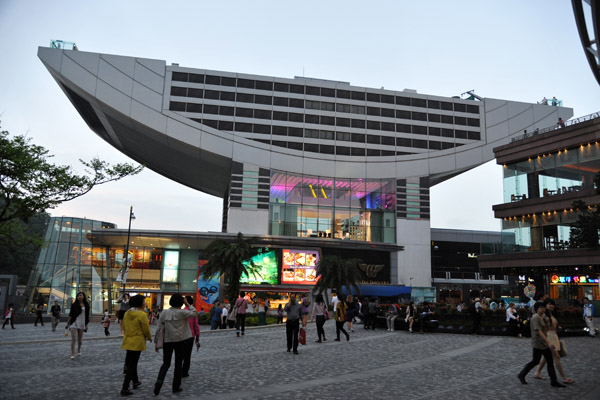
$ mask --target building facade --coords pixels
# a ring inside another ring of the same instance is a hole
[[[434,185],[493,159],[493,148],[506,143],[524,130],[547,127],[572,116],[572,109],[486,98],[479,101],[421,94],[413,90],[396,91],[353,86],[349,83],[297,77],[292,79],[188,68],[158,60],[39,47],[38,56],[91,129],[118,150],[166,177],[198,190],[223,198],[223,232],[370,243],[402,245],[403,251],[391,252],[392,284],[431,286],[430,217],[430,188]]]
[[[574,201],[581,200],[594,209],[600,205],[600,196],[594,184],[595,176],[600,172],[600,114],[596,113],[588,116],[570,121],[566,126],[532,136],[516,138],[512,143],[494,149],[497,163],[504,166],[504,203],[493,207],[496,218],[502,219],[502,231],[510,240],[504,240],[499,253],[479,257],[480,269],[491,274],[507,274],[519,277],[521,281],[532,282],[544,292],[557,299],[580,299],[585,296],[599,301],[600,250],[576,248],[571,241],[571,224],[577,220],[580,211],[573,206]]]

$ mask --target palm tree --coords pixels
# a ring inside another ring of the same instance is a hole
[[[228,286],[226,292],[226,297],[232,305],[235,303],[241,286],[240,281],[241,276],[260,276],[259,267],[252,262],[251,258],[258,254],[258,249],[251,246],[255,238],[245,239],[241,231],[234,242],[218,239],[210,243],[206,248],[205,255],[208,262],[201,267],[201,275],[203,279],[209,280],[218,275],[224,276],[228,281]]]
[[[325,291],[328,289],[335,289],[338,296],[340,296],[344,285],[350,294],[352,287],[360,294],[360,289],[358,284],[361,280],[361,276],[358,265],[361,261],[357,259],[344,259],[338,256],[325,256],[318,262],[317,269],[319,276],[317,282],[313,289],[313,294]]]

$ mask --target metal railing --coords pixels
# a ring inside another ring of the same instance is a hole
[[[525,139],[531,137],[546,133],[555,130],[563,128],[557,124],[555,125],[541,129],[536,129],[530,133],[525,133],[515,137],[511,138],[511,143]],[[596,112],[580,117],[572,119],[565,121],[565,127],[570,126],[587,121],[598,118],[600,118],[600,112]]]
[[[78,49],[75,43],[73,42],[67,42],[60,40],[51,40],[50,45],[51,48],[61,49],[68,50],[72,50],[77,51]]]

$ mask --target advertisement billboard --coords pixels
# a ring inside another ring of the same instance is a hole
[[[278,261],[276,251],[265,249],[267,250],[253,257],[251,260],[258,268],[257,275],[243,276],[240,279],[240,283],[247,284],[265,284],[276,285],[278,282]],[[250,265],[250,260],[242,262],[246,266]]]
[[[283,249],[282,254],[282,284],[291,284],[314,285],[316,281],[316,267],[319,261],[319,251],[306,249],[302,250],[292,249]]]
[[[220,277],[218,275],[209,280],[205,280],[201,278],[200,273],[202,266],[206,264],[207,260],[202,260],[198,261],[197,287],[196,296],[196,302],[195,307],[197,311],[209,312],[212,305],[218,300]]]

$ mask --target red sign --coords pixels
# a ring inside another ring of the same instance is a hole
[[[312,250],[299,250],[283,249],[282,272],[282,283],[287,284],[315,285],[317,278],[316,269],[319,259],[318,251]]]

